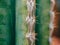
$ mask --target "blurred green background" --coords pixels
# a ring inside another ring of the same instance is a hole
[[[27,31],[28,31],[27,28],[26,21],[25,21],[27,14],[26,0],[0,0],[0,45],[28,45],[28,42],[25,36]],[[35,30],[37,34],[36,39],[37,37],[36,44],[37,45],[49,45],[48,41],[49,35],[49,23],[50,19],[49,15],[51,14],[49,14],[50,8],[50,0],[36,0],[36,15],[35,13],[36,17],[36,25]]]
[[[14,45],[15,43],[15,0],[0,0],[0,45]]]

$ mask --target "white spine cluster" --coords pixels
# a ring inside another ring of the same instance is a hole
[[[49,41],[51,45],[52,40],[52,36],[51,38],[54,28],[54,23],[53,25],[55,14],[55,12],[53,11],[55,4],[55,0],[51,0],[52,3],[51,4],[50,16],[50,25],[49,23],[50,32]]]
[[[35,42],[35,29],[34,31],[35,23],[35,15],[33,14],[33,10],[35,13],[34,9],[35,11],[34,6],[35,8],[35,0],[27,0],[27,5],[28,17],[27,15],[26,20],[28,27],[28,31],[26,35],[26,38],[29,39],[29,45],[36,45],[34,44]]]

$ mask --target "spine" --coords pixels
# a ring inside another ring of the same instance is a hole
[[[35,45],[35,34],[36,36],[35,31],[35,13],[34,15],[35,11],[35,0],[27,0],[27,8],[28,14],[26,18],[26,20],[28,27],[28,31],[26,35],[26,37],[29,43],[29,45]]]
[[[49,26],[50,30],[49,42],[51,45],[52,39],[52,34],[54,30],[54,26],[53,22],[54,22],[55,13],[53,9],[54,9],[55,4],[55,0],[51,0],[51,4],[50,15],[50,22]]]
[[[54,45],[52,44],[53,42],[53,38],[55,41],[54,37],[55,38],[59,39],[60,37],[60,32],[59,34],[60,30],[59,32],[60,28],[60,12],[58,8],[60,7],[59,5],[60,1],[58,4],[58,0],[51,0],[51,4],[50,17],[50,27],[49,25],[50,29],[50,35],[49,39],[50,45]]]

